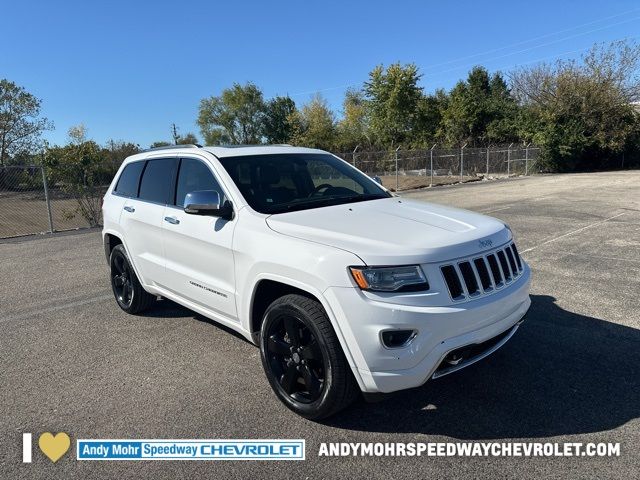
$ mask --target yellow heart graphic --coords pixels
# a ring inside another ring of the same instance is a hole
[[[58,460],[67,452],[70,446],[70,438],[66,433],[62,432],[57,433],[55,436],[48,432],[46,432],[40,435],[38,443],[41,450],[51,461],[55,463]]]

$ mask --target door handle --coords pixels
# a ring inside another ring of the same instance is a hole
[[[135,212],[135,208],[130,206],[126,206],[125,205],[124,210],[131,213]]]
[[[164,217],[164,220],[169,223],[176,225],[180,223],[180,220],[175,217],[171,217],[167,216],[168,217]]]

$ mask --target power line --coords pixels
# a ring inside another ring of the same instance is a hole
[[[568,51],[531,60],[497,68],[496,70],[507,70],[519,66],[531,64],[540,62],[551,59],[583,52],[587,51],[593,47],[591,46],[575,50]],[[627,37],[615,40],[613,41],[630,40],[636,40],[640,37],[636,36],[637,37]]]
[[[640,19],[640,17],[634,17],[636,18],[629,19],[606,26],[565,37],[549,42],[540,44],[524,49],[483,60],[484,63],[503,58],[523,53],[547,46],[559,43],[563,41],[599,31],[619,25],[632,22]],[[468,68],[472,65],[466,64],[467,65],[462,65],[431,74],[426,74],[423,76],[433,76],[438,75],[463,68]],[[584,49],[591,48],[588,47]]]
[[[546,38],[587,26],[639,11],[640,7],[632,10],[614,15],[566,29],[535,37],[531,39],[515,43],[507,46],[468,56],[429,66],[426,68],[453,63],[465,59],[481,56],[490,53],[507,49],[512,47],[529,43],[539,39]],[[484,63],[530,51],[547,46],[559,43],[567,40],[599,31],[623,24],[632,22],[640,19],[640,17],[633,17],[635,18],[625,20],[568,36],[549,42],[539,44],[517,51],[482,60]],[[360,83],[351,83],[343,85],[294,93],[288,96],[292,97],[343,89],[360,85]],[[437,72],[425,74],[424,76],[431,77],[439,75],[464,68],[469,68],[474,65],[465,64]],[[541,60],[524,62],[523,64],[534,63]],[[578,52],[586,50],[591,47],[577,50]],[[568,53],[554,55],[553,57],[561,56]]]
[[[430,68],[437,67],[480,56],[508,49],[517,46],[526,44],[538,40],[551,37],[591,25],[603,22],[608,20],[640,11],[640,7],[632,10],[589,22],[569,28],[550,33],[501,47],[459,58],[435,64],[429,65],[424,68]],[[615,27],[616,24],[610,25]]]

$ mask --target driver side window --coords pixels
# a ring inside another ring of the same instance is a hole
[[[221,205],[225,203],[226,198],[222,189],[209,168],[206,164],[199,160],[190,158],[183,158],[181,161],[177,179],[175,205],[182,208],[186,194],[194,191],[211,190],[217,191],[220,196]]]

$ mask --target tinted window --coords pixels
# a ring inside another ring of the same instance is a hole
[[[144,166],[143,160],[138,162],[134,162],[126,165],[117,183],[115,190],[118,194],[131,197],[137,197],[140,174]]]
[[[219,184],[214,177],[210,169],[201,161],[194,159],[182,159],[178,176],[176,192],[176,199],[175,204],[182,207],[187,193],[205,190],[215,190],[220,194],[221,205],[224,201],[224,194]]]
[[[143,174],[140,186],[139,199],[160,203],[167,203],[171,190],[176,163],[176,159],[159,159],[157,160],[149,160]]]
[[[370,178],[341,160],[329,154],[280,154],[224,157],[219,159],[222,164],[236,184],[251,207],[261,213],[277,213],[385,198],[390,198],[389,194]]]

